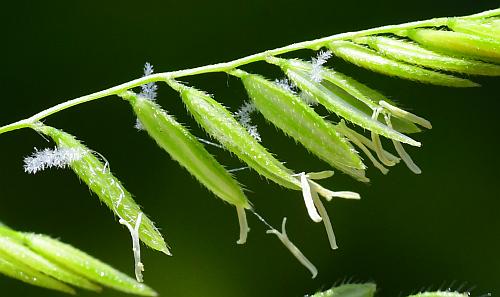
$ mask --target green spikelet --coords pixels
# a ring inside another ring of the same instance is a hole
[[[358,179],[365,181],[364,170],[365,167],[359,157],[345,139],[335,131],[332,125],[327,122],[321,117],[301,99],[293,94],[260,76],[241,72],[240,73],[242,81],[250,97],[259,111],[263,114],[265,118],[303,145],[313,153],[331,165],[349,174]]]
[[[452,87],[475,87],[479,85],[469,80],[438,72],[426,69],[391,59],[381,55],[374,51],[362,46],[346,41],[335,41],[328,44],[328,48],[337,56],[360,67],[389,76],[394,76],[410,80],[437,85]]]
[[[143,127],[162,149],[163,149],[175,160],[185,168],[206,187],[216,195],[227,202],[239,207],[250,208],[250,205],[241,187],[238,183],[227,171],[203,146],[192,134],[172,117],[151,100],[137,95],[131,92],[127,92],[121,96],[128,100],[132,106],[134,111]]]
[[[110,172],[108,167],[104,164],[85,146],[73,136],[60,130],[39,124],[33,127],[38,131],[52,138],[60,148],[70,148],[81,152],[81,159],[71,162],[70,166],[80,179],[84,181],[94,193],[96,193],[101,201],[105,203],[114,213],[131,225],[134,226],[141,210],[138,204],[133,200],[132,195],[128,192],[117,178]],[[139,230],[139,236],[142,242],[154,249],[165,253],[170,254],[166,244],[161,234],[148,217],[143,216]]]

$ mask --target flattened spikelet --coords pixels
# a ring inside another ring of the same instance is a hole
[[[325,67],[321,71],[323,79],[321,83],[348,103],[360,111],[365,113],[366,117],[371,117],[373,110],[379,107],[380,101],[390,102],[393,105],[397,105],[379,92],[344,74]],[[393,129],[402,133],[415,133],[421,131],[414,123],[404,118],[396,117],[393,122]],[[307,72],[312,71],[312,66],[310,63],[298,60],[289,60],[290,66],[299,68]]]
[[[0,256],[9,257],[11,261],[15,261],[45,274],[58,280],[77,287],[98,292],[100,292],[101,288],[82,277],[69,271],[61,266],[57,265],[34,252],[27,247],[13,239],[2,236],[0,238]]]
[[[186,107],[203,129],[214,138],[218,140],[224,147],[233,153],[260,174],[273,181],[285,187],[293,189],[300,189],[300,185],[295,178],[291,176],[292,172],[284,166],[255,139],[251,136],[245,128],[241,126],[229,111],[207,94],[192,88],[181,85],[176,86],[180,91],[181,97]]]
[[[366,44],[386,57],[412,64],[439,70],[462,73],[466,74],[492,76],[496,76],[500,75],[500,66],[475,60],[454,57],[426,49],[415,43],[409,42],[404,40],[379,36],[373,36],[354,40],[357,42]]]
[[[335,89],[330,89],[322,83],[317,83],[310,80],[308,72],[295,66],[287,60],[274,58],[267,61],[279,65],[291,80],[304,92],[313,97],[322,105],[330,111],[364,128],[376,133],[395,140],[415,146],[420,146],[420,143],[374,119],[354,106],[347,102],[342,97],[342,93],[334,93]]]
[[[336,132],[332,125],[327,122],[298,97],[260,76],[246,73],[242,73],[241,78],[248,93],[257,108],[264,116],[268,120],[303,145],[313,153],[331,165],[361,180],[367,180],[364,176],[364,166],[359,157],[345,139]]]
[[[362,46],[346,41],[334,41],[328,44],[328,48],[337,56],[360,67],[389,76],[394,76],[410,80],[437,85],[453,87],[475,87],[479,85],[469,80],[442,73],[437,72],[394,60],[381,55],[374,51]]]
[[[417,42],[423,46],[436,51],[442,52],[446,54],[493,62],[496,63],[500,63],[500,42],[494,39],[486,38],[465,33],[431,29],[412,29],[406,33],[408,37]]]
[[[99,284],[124,292],[146,296],[157,296],[156,292],[147,286],[137,282],[133,279],[108,265],[69,245],[44,235],[25,233],[26,242],[30,248],[52,261]]]
[[[60,130],[39,124],[35,129],[40,132],[52,138],[59,148],[69,148],[76,149],[82,152],[83,156],[78,160],[71,162],[70,166],[80,179],[84,181],[94,193],[98,195],[99,199],[107,205],[109,209],[132,225],[135,225],[135,221],[138,215],[141,211],[139,206],[133,199],[131,194],[126,190],[118,179],[110,172],[108,167],[104,164],[85,146],[73,136]],[[139,231],[141,241],[153,249],[170,254],[166,244],[161,234],[148,217],[144,216]]]
[[[126,98],[132,106],[137,117],[141,122],[143,127],[162,149],[163,149],[175,160],[188,171],[209,190],[222,199],[238,207],[250,208],[249,203],[241,187],[238,183],[227,171],[203,146],[190,132],[152,101],[137,95],[131,92],[127,92],[121,96]]]
[[[12,278],[14,278],[29,284],[62,292],[74,295],[76,292],[70,287],[61,282],[43,274],[25,265],[16,262],[11,260],[4,257],[0,254],[0,273],[1,273]]]

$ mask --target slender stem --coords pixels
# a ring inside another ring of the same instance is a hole
[[[220,72],[228,72],[240,66],[255,62],[264,60],[268,57],[304,49],[318,50],[330,42],[336,40],[347,40],[368,35],[386,33],[393,33],[402,30],[420,27],[428,27],[445,26],[449,18],[444,17],[421,21],[412,22],[396,25],[390,25],[366,30],[336,34],[328,37],[296,43],[282,47],[255,54],[228,62],[214,64],[194,68],[154,74],[136,79],[104,90],[70,100],[49,108],[30,117],[4,126],[0,127],[0,134],[19,129],[33,126],[33,124],[55,113],[80,104],[113,95],[116,95],[130,89],[147,83],[161,81],[167,82],[172,82],[173,79],[207,73]],[[495,9],[468,16],[462,18],[474,19],[495,16],[500,14],[500,9]]]
[[[11,131],[32,126],[37,122],[53,114],[58,112],[80,104],[102,98],[109,96],[118,94],[130,89],[147,83],[165,80],[165,74],[162,73],[152,75],[143,77],[118,85],[111,88],[73,99],[59,104],[38,113],[28,118],[0,127],[0,134]]]

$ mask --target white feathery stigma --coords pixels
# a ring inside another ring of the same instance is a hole
[[[296,94],[297,92],[297,87],[287,78],[280,78],[282,79],[277,79],[274,81],[276,85],[283,89],[284,90],[289,92],[293,94]]]
[[[142,123],[139,119],[136,119],[136,124],[135,122],[134,128],[138,130],[138,131],[142,131],[145,130],[145,129]]]
[[[65,168],[71,163],[79,160],[83,157],[86,152],[79,148],[56,147],[52,149],[47,148],[39,151],[35,147],[35,152],[29,156],[24,158],[24,169],[26,173],[34,174],[45,169],[54,167],[59,168]]]
[[[323,70],[322,67],[328,60],[328,59],[332,57],[332,53],[329,51],[326,51],[322,50],[318,52],[317,57],[313,58],[312,59],[311,63],[312,61],[311,79],[315,82],[319,83],[323,80],[322,74]]]
[[[251,114],[256,111],[256,108],[251,102],[247,101],[241,106],[235,114],[235,116],[238,121],[248,132],[251,136],[259,142],[261,142],[261,138],[256,125],[252,125],[251,120]]]
[[[141,91],[138,95],[142,97],[146,98],[152,101],[156,101],[158,86],[153,82],[152,82],[142,85],[141,86]],[[143,73],[144,71],[143,77],[150,75],[154,73],[154,69],[153,65],[148,62],[146,62],[144,66]],[[138,130],[138,131],[142,131],[145,130],[143,124],[139,121],[141,120],[137,119],[134,128]]]
[[[158,86],[153,82],[141,85],[142,92],[139,95],[154,101],[156,99]],[[153,74],[154,70],[153,66],[148,62],[146,62],[144,66],[144,75],[142,76],[147,76]]]

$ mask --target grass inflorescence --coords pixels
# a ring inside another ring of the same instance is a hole
[[[25,159],[25,171],[31,174],[49,168],[71,168],[76,174],[118,218],[131,234],[137,282],[70,246],[45,236],[19,233],[0,225],[0,272],[28,283],[74,294],[70,285],[96,291],[100,290],[96,283],[127,292],[143,295],[155,295],[154,291],[141,284],[144,266],[141,260],[140,241],[154,249],[170,255],[170,251],[161,234],[117,178],[110,171],[105,158],[85,146],[72,135],[41,123],[48,116],[83,103],[117,94],[129,103],[137,119],[136,127],[144,131],[173,159],[216,196],[236,208],[240,229],[238,244],[245,243],[249,230],[246,212],[254,213],[309,271],[316,277],[317,269],[286,235],[284,218],[281,232],[271,227],[254,209],[237,177],[205,149],[204,144],[209,142],[194,135],[158,104],[158,82],[163,82],[178,93],[187,110],[202,129],[221,147],[227,150],[260,175],[284,188],[301,192],[307,213],[313,222],[323,222],[331,248],[336,250],[337,244],[332,225],[322,199],[330,202],[333,198],[360,199],[359,194],[348,191],[332,191],[321,186],[317,180],[332,177],[334,168],[362,182],[369,182],[364,156],[385,175],[391,167],[403,162],[415,174],[423,172],[405,150],[404,145],[421,147],[416,135],[424,128],[432,129],[431,123],[422,117],[404,110],[386,96],[364,83],[335,69],[327,63],[333,55],[358,66],[381,74],[433,85],[466,88],[479,86],[473,76],[500,76],[500,9],[464,17],[440,18],[335,35],[315,40],[297,43],[228,62],[163,73],[153,73],[153,65],[146,63],[142,77],[102,91],[64,102],[25,119],[0,127],[0,134],[22,128],[30,128],[52,139],[56,148],[37,150]],[[251,124],[250,115],[258,111],[271,123],[324,162],[325,171],[309,172],[308,168],[290,168],[277,156],[268,150],[255,125]],[[235,114],[216,100],[215,96],[179,81],[184,77],[221,71],[240,79],[250,99]],[[331,289],[313,296],[373,296],[376,287],[372,284],[352,284]],[[259,61],[264,61],[281,69],[286,78],[272,82],[261,74],[244,72],[240,67]],[[305,49],[315,51],[310,61],[284,58],[279,55]],[[318,104],[340,119],[336,124],[314,109]],[[394,147],[393,153],[383,146],[385,137]],[[436,292],[427,296],[445,296]]]

